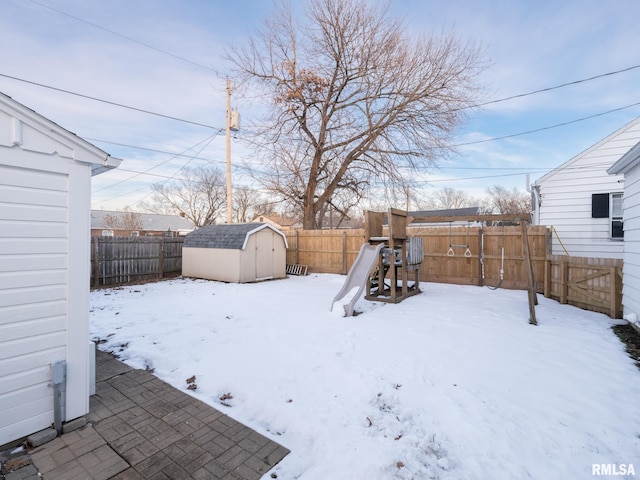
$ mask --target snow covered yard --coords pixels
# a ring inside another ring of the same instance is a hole
[[[115,353],[133,368],[153,368],[157,376],[180,389],[187,390],[186,379],[195,374],[197,388],[190,393],[291,449],[291,453],[273,470],[278,479],[574,479],[592,478],[593,465],[604,464],[640,474],[640,372],[612,331],[610,318],[539,297],[536,327],[528,324],[527,292],[425,283],[421,293],[397,305],[360,301],[355,308],[364,313],[344,319],[340,305],[330,313],[329,304],[344,282],[344,276],[323,274],[255,284],[235,284],[183,279],[92,292],[91,337],[102,342],[98,348]]]

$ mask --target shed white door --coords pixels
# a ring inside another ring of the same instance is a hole
[[[0,166],[0,445],[49,426],[53,420],[53,394],[49,384],[51,363],[65,359],[67,319],[68,211],[68,175],[5,165]]]
[[[274,233],[268,229],[264,229],[256,234],[256,256],[255,260],[256,270],[256,280],[264,280],[273,278],[273,263]]]

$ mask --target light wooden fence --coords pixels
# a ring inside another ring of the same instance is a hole
[[[91,287],[108,286],[160,278],[172,274],[180,274],[182,267],[182,251],[183,237],[101,237],[93,236],[91,240]]]
[[[504,288],[526,290],[528,286],[526,258],[521,227],[410,227],[407,234],[423,238],[424,260],[419,271],[420,281],[472,285],[500,286]],[[550,255],[551,235],[546,226],[527,226],[527,233],[535,286],[538,293],[544,293],[547,297],[585,309],[608,314],[613,318],[620,318],[622,309],[621,260],[601,259],[562,258]],[[298,231],[286,232],[289,247],[287,251],[287,263],[307,265],[310,272],[346,274],[357,256],[360,247],[365,240],[363,228],[358,230]],[[501,267],[503,271],[502,284],[500,273]],[[453,251],[453,257],[449,253],[450,247]]]
[[[409,227],[408,235],[423,238],[424,260],[419,271],[420,281],[458,284],[495,286],[499,284],[504,288],[526,290],[528,286],[526,258],[521,227]],[[527,226],[527,234],[536,291],[556,300],[589,310],[605,313],[614,318],[620,318],[622,310],[622,260],[564,257],[550,255],[550,231],[544,226]],[[183,237],[172,238],[154,237],[92,237],[92,253],[91,286],[115,285],[160,278],[167,275],[181,274]],[[365,241],[364,229],[351,230],[289,231],[285,232],[288,241],[287,264],[308,266],[308,272],[346,274],[358,255],[359,249]]]
[[[570,257],[555,255],[549,255],[545,265],[545,276],[544,293],[545,297],[556,299],[561,303],[567,303],[584,309],[608,314],[611,318],[622,318],[622,271],[623,261],[617,259]]]
[[[424,259],[419,272],[421,281],[477,285],[497,285],[500,281],[500,270],[502,265],[504,272],[503,288],[526,289],[528,284],[521,228],[514,227],[438,227],[408,228],[408,235],[423,238]],[[301,230],[286,232],[289,248],[287,252],[287,263],[308,265],[310,272],[346,274],[353,263],[364,240],[364,229],[348,230],[305,231]],[[528,232],[533,268],[538,291],[542,293],[546,255],[549,234],[545,226],[528,226]]]

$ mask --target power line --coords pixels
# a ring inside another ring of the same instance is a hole
[[[115,31],[83,19],[35,0],[31,0],[31,2],[65,16],[75,20],[86,24],[137,44],[166,55],[212,72],[221,77],[222,76],[217,70],[186,58],[151,45]]]
[[[0,76],[3,77],[48,89],[115,106],[172,120],[207,128],[222,130],[222,128],[169,115],[159,113],[87,95],[55,87],[5,74],[0,73]],[[500,140],[535,133],[560,127],[623,110],[640,105],[640,101],[626,106],[554,125],[503,136],[451,145],[453,147],[466,146]],[[478,106],[505,101],[510,99],[517,98],[555,89],[565,86],[588,81],[610,75],[631,70],[635,68],[640,68],[640,64],[625,69],[607,73],[593,77],[535,91],[491,101],[484,104],[478,104]],[[242,141],[249,141],[241,138]]]
[[[36,82],[5,74],[0,73],[0,76],[14,80],[34,85],[40,87],[91,100],[131,110],[156,116],[172,120],[212,129],[220,128],[209,125],[176,117],[147,110],[95,97],[51,86]]]
[[[564,122],[549,126],[503,136],[463,143],[451,145],[451,147],[458,147],[490,142],[535,133],[560,127],[583,121],[597,117],[620,111],[640,105],[640,102],[636,102],[625,106],[603,112],[598,113],[588,116]]]
[[[180,156],[181,157],[188,157],[192,159],[197,157],[186,155],[186,151],[187,152],[205,142],[207,142],[206,147],[216,135],[214,135],[206,138],[197,143],[193,146],[185,150],[180,154],[174,154],[165,160],[157,164],[156,164],[142,172],[138,172],[133,176],[115,183],[106,186],[96,190],[93,190],[92,193],[97,193],[104,190],[111,188],[126,182],[132,180],[138,176],[146,174],[152,170],[157,168]]]
[[[582,79],[564,83],[559,85],[544,88],[532,91],[526,93],[518,94],[477,104],[467,108],[474,108],[507,101],[550,91],[579,84],[605,77],[627,72],[635,69],[640,68],[640,63],[639,65],[635,65],[622,69],[605,73]]]
[[[36,0],[31,0],[31,2],[60,14],[91,26],[150,49],[212,72],[222,78],[221,73],[212,68],[167,51],[107,28],[42,3]],[[589,77],[535,90],[528,92],[514,95],[477,104],[465,108],[475,108],[488,105],[525,97],[583,83],[610,76],[626,72],[640,68],[640,64],[625,68]]]
[[[212,160],[207,158],[201,157],[194,157],[185,153],[177,153],[164,150],[161,150],[148,147],[138,146],[117,142],[109,141],[101,139],[97,139],[88,137],[84,137],[87,141],[100,143],[124,147],[133,149],[146,151],[156,153],[171,155],[175,158],[178,157],[185,157],[194,158],[194,159],[212,162]],[[222,131],[215,132],[215,136],[220,135]],[[224,163],[222,160],[217,163]],[[202,142],[199,142],[197,145]]]

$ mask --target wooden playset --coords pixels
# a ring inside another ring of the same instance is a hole
[[[384,244],[380,251],[377,268],[367,284],[365,299],[393,303],[398,303],[410,296],[420,293],[419,282],[419,269],[423,259],[422,238],[408,238],[407,233],[408,218],[407,212],[391,208],[386,215],[388,235],[383,235],[383,228],[385,213],[369,211],[365,212],[365,238],[370,245]],[[409,280],[410,272],[413,279]]]

